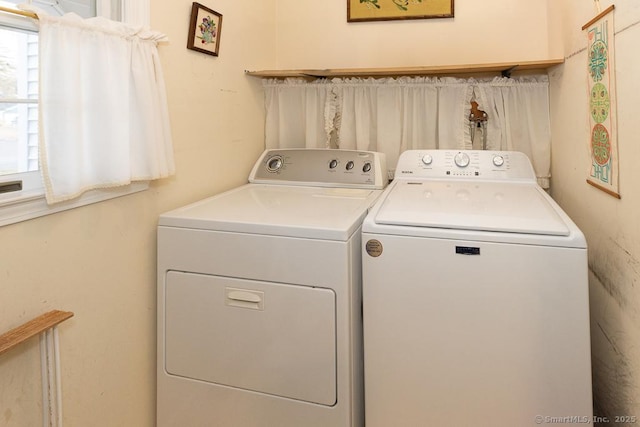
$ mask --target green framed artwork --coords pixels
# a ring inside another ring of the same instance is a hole
[[[347,22],[414,19],[449,18],[454,17],[454,0],[347,0]]]

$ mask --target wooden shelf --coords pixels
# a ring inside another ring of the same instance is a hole
[[[52,310],[28,322],[1,335],[0,336],[0,354],[5,352],[34,336],[35,336],[55,326],[63,321],[68,319],[74,315],[75,313],[56,310]]]
[[[478,74],[500,74],[508,77],[512,72],[529,71],[545,71],[549,68],[563,63],[564,59],[553,59],[551,60],[497,63],[485,64],[470,64],[439,66],[402,67],[380,68],[358,68],[322,69],[274,70],[244,71],[248,75],[264,78],[284,78],[293,77],[312,78],[355,77],[388,77],[411,76],[436,76]]]

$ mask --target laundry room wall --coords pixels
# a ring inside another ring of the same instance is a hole
[[[466,64],[537,60],[548,59],[547,26],[547,11],[545,2],[533,2],[525,0],[455,0],[455,18],[364,22],[347,22],[347,1],[278,0],[277,35],[277,67],[284,69],[306,68],[393,67]]]
[[[640,169],[637,165],[640,154],[637,133],[637,102],[640,85],[638,78],[640,59],[637,54],[637,43],[640,39],[640,4],[635,0],[601,1],[602,10],[614,3],[615,41],[615,63],[608,66],[615,70],[616,80],[620,199],[615,198],[587,184],[586,179],[590,167],[588,106],[586,33],[580,28],[597,15],[594,2],[581,0],[549,1],[550,40],[560,57],[565,57],[565,63],[550,72],[552,147],[552,195],[575,221],[587,237],[589,252],[593,385],[596,413],[607,417],[611,422],[602,425],[633,425],[615,417],[636,416],[635,423],[640,422],[640,286],[640,195],[638,188]]]
[[[144,192],[0,228],[0,334],[52,309],[70,310],[76,315],[59,326],[64,425],[100,427],[126,426],[151,427],[155,425],[156,313],[156,226],[159,213],[246,182],[251,167],[264,147],[263,98],[260,80],[243,75],[246,68],[275,68],[275,0],[244,2],[225,0],[199,1],[223,15],[220,55],[215,57],[186,49],[191,0],[151,1],[151,28],[169,35],[169,42],[159,46],[166,85],[177,169],[175,177],[152,183],[150,189]],[[0,356],[0,427],[42,426],[39,348],[36,338]]]

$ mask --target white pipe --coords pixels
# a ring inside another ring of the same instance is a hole
[[[59,343],[59,337],[58,333],[57,326],[53,326],[53,331],[54,354],[55,362],[56,391],[56,401],[57,423],[56,425],[62,427],[62,399],[61,376],[60,362]]]
[[[46,333],[47,343],[47,357],[48,379],[48,404],[50,411],[50,418],[49,423],[51,427],[56,426],[57,419],[56,406],[54,405],[55,397],[54,395],[55,391],[55,363],[53,351],[54,347],[53,342],[53,335],[50,328]]]
[[[50,329],[41,333],[40,338],[41,367],[42,383],[43,427],[53,427],[62,426],[62,414],[61,387],[59,347],[59,340],[57,327],[55,326]]]
[[[40,345],[41,371],[42,393],[42,411],[43,427],[50,427],[49,418],[50,410],[49,405],[48,390],[49,390],[47,366],[47,340],[46,331],[41,333],[39,337]]]

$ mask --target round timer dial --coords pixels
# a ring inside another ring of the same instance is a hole
[[[279,171],[282,167],[284,163],[282,157],[280,156],[274,156],[270,158],[269,158],[266,165],[269,172],[275,172]]]
[[[468,166],[470,162],[470,159],[468,154],[462,152],[458,152],[454,157],[454,161],[457,166],[463,168]]]

